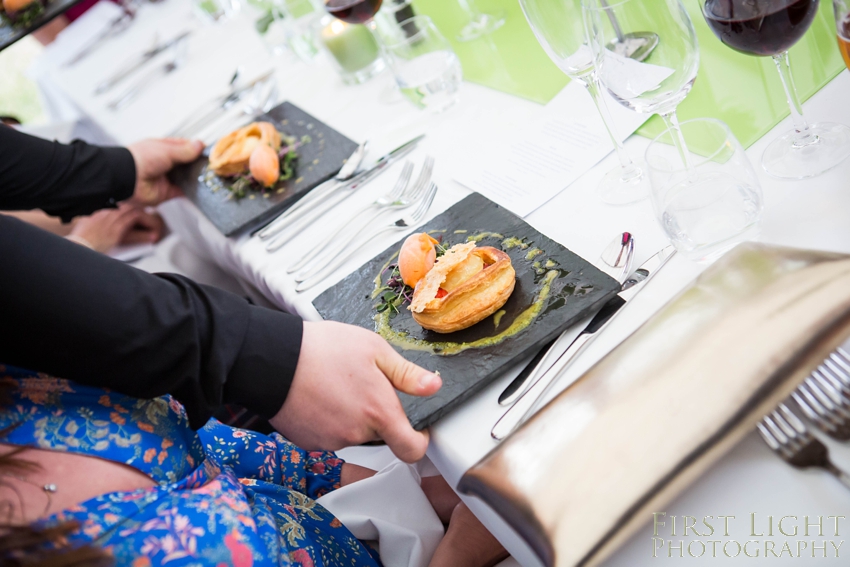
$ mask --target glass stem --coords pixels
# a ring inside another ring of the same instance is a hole
[[[463,11],[466,13],[470,21],[477,20],[480,14],[475,6],[468,0],[458,0],[458,3]]]
[[[675,108],[667,113],[660,114],[667,128],[671,133],[672,141],[678,152],[690,179],[695,172],[691,161],[686,143],[680,127]]]
[[[793,147],[802,147],[818,142],[817,136],[813,135],[810,130],[807,122],[804,117],[802,107],[798,97],[796,89],[791,72],[789,56],[787,50],[785,52],[772,56],[779,72],[789,106],[796,133],[793,143]]]
[[[632,161],[618,137],[614,134],[612,126],[613,119],[605,101],[602,97],[600,86],[600,82],[595,71],[583,80],[583,82],[595,104],[602,119],[603,123],[610,138],[615,147],[617,155],[624,172],[624,176],[635,171],[640,175],[640,171]]]

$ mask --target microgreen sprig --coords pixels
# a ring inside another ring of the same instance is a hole
[[[390,264],[385,269],[380,276],[382,280],[388,274],[385,286],[386,291],[381,294],[381,299],[376,309],[379,313],[390,309],[392,313],[398,313],[400,306],[407,302],[412,301],[413,292],[413,288],[405,284],[401,277],[398,264]]]

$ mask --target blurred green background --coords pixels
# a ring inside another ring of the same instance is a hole
[[[678,110],[680,120],[701,117],[719,118],[728,124],[744,146],[748,147],[790,113],[779,77],[772,58],[743,55],[723,45],[704,22],[698,0],[683,0],[696,29],[700,48],[700,70],[693,89]],[[502,13],[506,18],[506,24],[489,36],[467,43],[458,42],[455,37],[467,18],[457,0],[413,0],[416,12],[430,15],[437,26],[451,42],[462,62],[465,79],[542,103],[548,102],[569,80],[550,60],[538,43],[524,17],[518,0],[470,0],[481,12]],[[809,98],[845,68],[839,49],[831,1],[820,2],[819,11],[810,30],[790,51],[792,70],[801,101]],[[638,133],[652,138],[663,130],[663,123],[656,117],[646,123]],[[660,0],[656,3],[662,10],[665,3]]]
[[[0,115],[10,115],[14,116],[23,123],[36,123],[45,120],[36,85],[26,77],[25,71],[42,50],[42,46],[32,37],[26,37],[0,52]]]

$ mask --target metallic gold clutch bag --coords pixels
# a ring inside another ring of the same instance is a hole
[[[546,566],[596,565],[750,431],[850,334],[850,256],[743,243],[722,258],[641,327],[463,476],[458,489],[482,498],[525,539]]]

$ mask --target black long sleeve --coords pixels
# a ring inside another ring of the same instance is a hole
[[[4,210],[27,210],[39,208],[66,221],[76,216],[89,214],[99,209],[110,207],[132,195],[136,179],[134,159],[127,148],[107,148],[93,146],[81,141],[75,141],[67,145],[24,134],[0,124],[0,208]]]
[[[0,363],[14,365],[147,399],[169,393],[185,405],[193,428],[201,427],[222,402],[238,403],[268,418],[282,406],[291,383],[300,351],[302,323],[298,317],[254,306],[237,296],[172,274],[151,275],[11,218],[0,215]],[[82,206],[68,190],[45,183],[36,189],[49,205],[44,208],[69,214],[122,195],[103,182],[89,177],[89,168],[118,180],[127,173],[114,158],[116,152],[88,146],[68,157],[66,146],[58,145],[55,155],[65,156],[46,162],[29,154],[17,156],[18,166],[6,157],[10,138],[0,133],[0,210],[42,205],[36,199],[27,199],[18,185],[7,183],[8,178],[20,180],[38,164],[64,170],[66,175],[45,171],[40,179],[81,188],[82,178],[97,186],[85,188]]]

